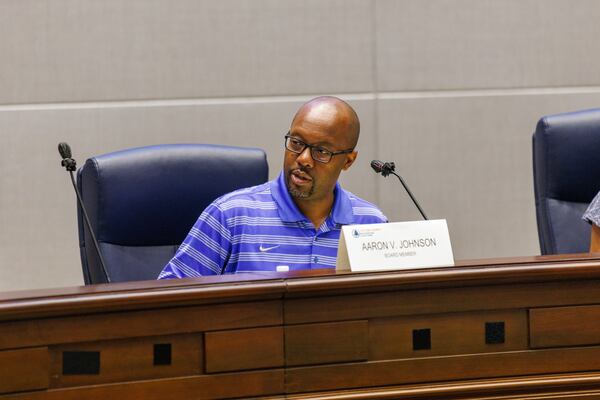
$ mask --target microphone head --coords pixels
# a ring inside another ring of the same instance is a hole
[[[65,142],[60,142],[58,145],[58,149],[59,153],[63,159],[71,158],[72,155],[70,146]]]
[[[377,160],[372,160],[370,165],[375,172],[380,173],[382,172],[384,165],[385,164],[381,161]]]

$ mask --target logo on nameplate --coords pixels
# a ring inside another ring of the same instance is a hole
[[[455,265],[446,220],[429,220],[427,221],[401,222],[392,223],[343,226],[339,241],[336,265],[336,270],[366,271],[408,269],[449,266]]]

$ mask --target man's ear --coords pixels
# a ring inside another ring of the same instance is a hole
[[[358,155],[358,151],[354,150],[353,152],[346,155],[346,160],[344,165],[342,169],[345,171],[346,170],[353,164],[356,159],[357,155]]]

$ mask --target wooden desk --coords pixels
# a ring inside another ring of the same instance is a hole
[[[462,261],[457,267],[392,273],[340,274],[326,270],[281,274],[266,273],[185,280],[104,285],[0,294],[0,398],[27,399],[65,399],[270,398],[319,399],[466,398],[470,399],[561,398],[577,392],[577,399],[600,399],[600,257],[568,256]]]

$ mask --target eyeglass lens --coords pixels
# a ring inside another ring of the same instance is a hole
[[[319,162],[326,163],[330,161],[332,157],[332,152],[326,149],[319,147],[314,147],[307,144],[297,139],[289,137],[286,137],[286,148],[291,151],[297,154],[301,154],[307,147],[311,147],[310,148],[311,155],[314,160]]]

